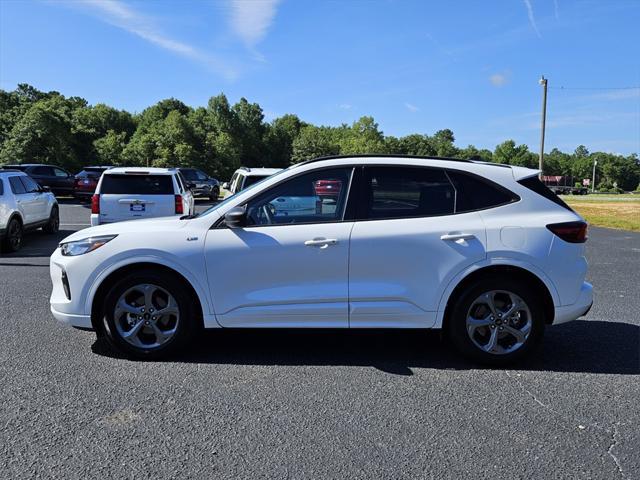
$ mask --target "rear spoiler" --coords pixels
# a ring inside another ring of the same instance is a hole
[[[538,176],[541,172],[541,170],[528,168],[519,166],[511,166],[512,173],[515,180],[518,181],[535,176]]]

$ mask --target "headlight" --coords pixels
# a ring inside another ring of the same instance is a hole
[[[67,256],[76,256],[88,253],[104,245],[116,237],[118,235],[106,235],[102,236],[96,236],[70,242],[62,243],[60,245],[62,255]]]

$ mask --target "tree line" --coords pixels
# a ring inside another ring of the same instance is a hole
[[[172,166],[196,167],[220,179],[228,179],[239,166],[258,167],[286,167],[290,164],[325,155],[371,153],[402,154],[467,158],[537,168],[539,157],[525,146],[508,139],[491,150],[475,148],[472,144],[463,149],[456,146],[453,132],[447,128],[431,134],[415,134],[399,137],[384,135],[372,117],[364,116],[350,125],[318,126],[305,122],[293,114],[286,114],[267,123],[261,106],[242,98],[232,106],[224,94],[211,97],[206,107],[191,107],[174,98],[162,100],[135,115],[103,104],[91,105],[82,97],[66,97],[58,92],[43,92],[27,84],[19,84],[15,91],[0,90],[0,165],[12,163],[51,163],[76,171],[87,165]],[[544,175],[571,175],[578,181],[591,177],[595,160],[599,189],[636,190],[640,181],[640,162],[637,154],[625,156],[602,152],[590,152],[581,144],[571,154],[554,149],[544,156]]]

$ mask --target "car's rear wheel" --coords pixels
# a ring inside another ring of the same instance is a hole
[[[460,352],[475,361],[496,366],[506,365],[524,357],[540,342],[544,331],[545,314],[535,290],[521,280],[496,277],[489,277],[473,283],[460,293],[454,301],[448,328],[449,337]]]
[[[219,197],[220,193],[219,187],[214,187],[211,192],[210,196],[210,200],[213,201],[217,201]]]
[[[60,223],[59,218],[59,211],[57,206],[53,206],[51,211],[49,220],[47,224],[43,227],[43,231],[50,234],[56,233],[58,232]]]
[[[23,228],[21,223],[16,217],[10,220],[9,225],[7,225],[5,237],[2,245],[4,250],[8,252],[16,252],[21,248],[22,244],[23,232]]]
[[[102,318],[101,332],[113,347],[131,357],[153,359],[164,358],[176,353],[189,342],[195,329],[195,322],[191,305],[194,303],[187,288],[174,277],[163,272],[158,272],[149,270],[127,275],[115,284],[106,296]]]

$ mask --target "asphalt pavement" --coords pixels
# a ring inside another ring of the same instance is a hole
[[[534,358],[508,370],[480,368],[461,359],[435,332],[403,331],[208,331],[186,355],[172,362],[144,362],[122,359],[96,340],[94,334],[58,325],[49,312],[48,256],[64,236],[88,225],[88,205],[61,204],[61,232],[57,235],[29,234],[20,253],[0,256],[0,478],[349,478],[598,478],[640,478],[640,234],[592,227],[586,249],[590,265],[589,279],[595,287],[595,306],[584,320],[547,328],[543,345]]]

